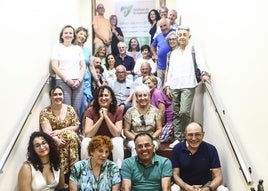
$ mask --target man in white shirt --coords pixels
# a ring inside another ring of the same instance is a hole
[[[180,141],[184,140],[184,135],[185,127],[190,123],[191,119],[190,112],[192,105],[193,100],[195,93],[195,89],[198,84],[196,78],[193,59],[192,50],[192,44],[189,43],[190,36],[190,30],[188,27],[180,26],[176,33],[171,33],[167,36],[167,40],[168,44],[172,47],[172,51],[170,53],[168,65],[167,74],[165,85],[166,94],[172,101],[173,108],[174,112],[173,122],[174,128],[174,136],[177,140],[169,146],[173,147]],[[210,77],[208,74],[206,65],[204,60],[200,52],[195,47],[195,54],[197,66],[202,73],[202,82],[206,82],[210,83]]]

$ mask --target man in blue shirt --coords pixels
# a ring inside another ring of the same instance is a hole
[[[172,159],[173,175],[175,183],[172,187],[172,191],[177,191],[181,190],[212,191],[216,190],[219,191],[228,191],[228,189],[221,185],[223,180],[220,162],[218,154],[216,148],[212,145],[204,141],[203,142],[204,132],[202,127],[199,123],[192,122],[186,127],[185,132],[185,140],[179,143],[173,148],[172,153]]]
[[[171,182],[172,172],[171,161],[167,158],[159,156],[154,153],[153,137],[147,133],[142,133],[135,136],[134,142],[137,155],[126,159],[122,162],[121,173],[123,181],[122,182],[122,191],[170,191],[171,187]]]
[[[171,48],[166,42],[166,38],[168,34],[172,31],[175,31],[172,29],[170,29],[170,25],[168,20],[164,18],[162,19],[160,19],[159,22],[158,21],[161,31],[161,33],[156,36],[153,41],[151,45],[151,49],[153,54],[153,59],[154,57],[157,63],[157,77],[159,77],[160,78],[162,82],[164,82],[165,76],[166,65],[167,59],[167,55],[170,50],[171,52]]]

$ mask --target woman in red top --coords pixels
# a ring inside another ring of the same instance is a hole
[[[113,160],[121,168],[121,163],[124,158],[123,139],[121,136],[122,128],[122,123],[123,113],[121,108],[117,106],[117,102],[113,91],[110,87],[105,85],[98,88],[94,95],[94,100],[92,106],[88,108],[86,112],[85,125],[83,130],[84,138],[81,145],[81,159],[84,159],[88,157],[87,150],[88,143],[90,142],[91,138],[97,135],[105,135],[111,138],[115,149],[112,150]]]

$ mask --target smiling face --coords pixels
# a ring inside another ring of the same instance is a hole
[[[63,92],[60,88],[56,88],[51,94],[51,98],[50,96],[52,104],[53,105],[59,105],[63,104],[64,97]]]
[[[187,142],[187,146],[189,150],[189,151],[193,152],[197,151],[197,150],[202,142],[203,141],[204,133],[202,129],[199,124],[195,123],[190,123],[186,128],[184,134]]]
[[[140,92],[136,94],[136,101],[139,107],[148,107],[148,106],[150,103],[150,94],[146,92]]]
[[[156,88],[156,86],[152,81],[151,79],[147,79],[144,83],[145,84],[148,86],[151,92]]]
[[[109,108],[112,101],[112,97],[110,91],[107,89],[105,89],[101,92],[100,93],[98,97],[98,102],[100,106],[100,108],[107,108],[107,109]]]
[[[69,27],[67,27],[64,29],[63,30],[61,37],[62,38],[64,43],[72,43],[72,42],[74,39],[74,32],[73,28]]]
[[[78,32],[77,35],[77,39],[78,43],[83,45],[85,42],[87,38],[87,33],[84,31],[82,30]]]
[[[153,142],[151,138],[147,135],[142,135],[138,137],[137,137],[135,141],[135,149],[139,158],[142,163],[147,165],[148,164],[152,161],[153,158],[154,148]]]
[[[102,145],[104,146],[101,146],[97,148],[89,154],[92,156],[92,161],[96,164],[100,166],[106,161],[109,156],[110,152],[110,150],[109,150],[107,145]]]
[[[190,37],[189,31],[184,29],[181,29],[177,31],[178,40],[180,45],[180,46],[185,47],[188,45]]]
[[[111,67],[111,69],[115,67],[115,59],[113,55],[112,54],[107,57],[107,61],[109,66],[110,69]]]
[[[40,158],[44,157],[49,155],[50,149],[48,144],[44,138],[42,137],[38,137],[34,138],[33,142],[33,146],[36,153]]]

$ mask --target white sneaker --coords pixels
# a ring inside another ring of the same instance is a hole
[[[178,140],[176,140],[168,146],[171,148],[172,148],[177,144],[181,142]]]

